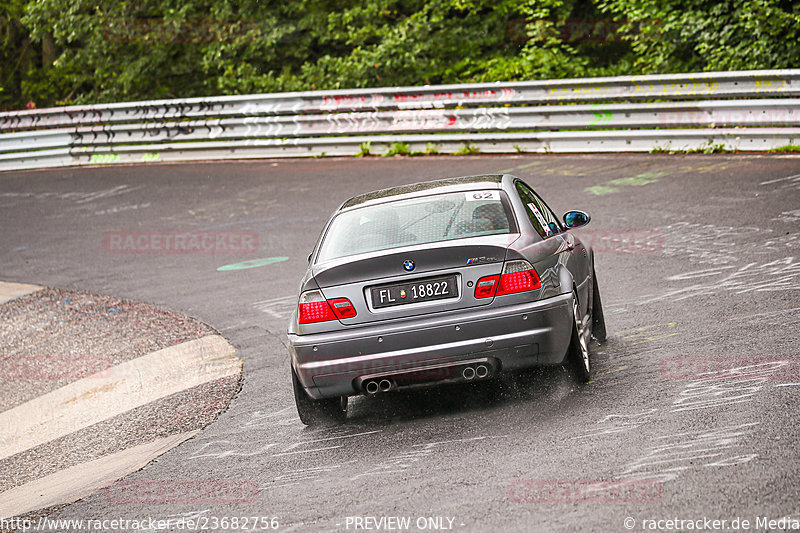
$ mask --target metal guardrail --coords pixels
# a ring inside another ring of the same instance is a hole
[[[0,113],[0,170],[128,162],[336,155],[355,155],[363,143],[371,143],[372,153],[381,153],[392,143],[408,143],[410,151],[449,153],[460,151],[467,144],[485,152],[564,152],[682,150],[718,145],[737,150],[763,150],[794,143],[800,136],[800,99],[790,97],[800,95],[800,70],[780,70],[647,76],[307,92],[107,104]]]

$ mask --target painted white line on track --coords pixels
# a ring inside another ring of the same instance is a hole
[[[3,303],[24,295],[43,289],[43,287],[37,285],[9,282],[0,282],[0,303]]]
[[[232,356],[234,348],[220,335],[210,335],[160,350],[123,363],[77,381],[1,413],[0,418],[0,459],[22,452],[162,398],[211,381],[240,373],[242,361]]]
[[[102,489],[120,478],[145,466],[148,462],[195,435],[197,430],[173,435],[140,445],[81,464],[73,466],[14,488],[0,494],[0,519],[5,519],[39,509],[61,504],[71,503]]]

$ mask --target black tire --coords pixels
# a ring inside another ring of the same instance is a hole
[[[317,400],[312,399],[306,392],[300,383],[296,375],[294,368],[292,368],[291,373],[295,400],[298,413],[302,423],[306,425],[331,425],[340,424],[346,420],[347,406],[347,396],[343,396],[336,398]]]
[[[580,307],[578,304],[577,294],[573,292],[572,306],[573,308],[573,324],[571,341],[567,353],[567,361],[576,380],[580,383],[585,383],[591,380],[591,368],[590,355],[580,312]]]
[[[601,299],[596,274],[593,269],[593,285],[592,308],[592,336],[600,343],[606,342],[607,333],[602,306]]]

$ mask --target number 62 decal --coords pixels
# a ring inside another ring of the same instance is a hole
[[[465,192],[467,202],[468,201],[480,201],[495,200],[499,200],[499,196],[497,191],[474,191],[472,192]]]

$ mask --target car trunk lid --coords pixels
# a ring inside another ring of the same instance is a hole
[[[500,274],[509,244],[518,238],[518,233],[477,237],[433,243],[343,258],[314,266],[313,275],[326,299],[349,298],[358,312],[355,317],[340,321],[344,324],[351,325],[410,317],[433,313],[450,311],[490,304],[491,298],[478,299],[474,297],[475,284],[481,277]],[[373,298],[371,291],[385,289],[383,300]],[[409,303],[405,303],[398,296],[400,289],[407,293]],[[448,294],[433,294],[441,289],[446,281]],[[418,293],[425,290],[429,293],[427,297],[417,298]]]

